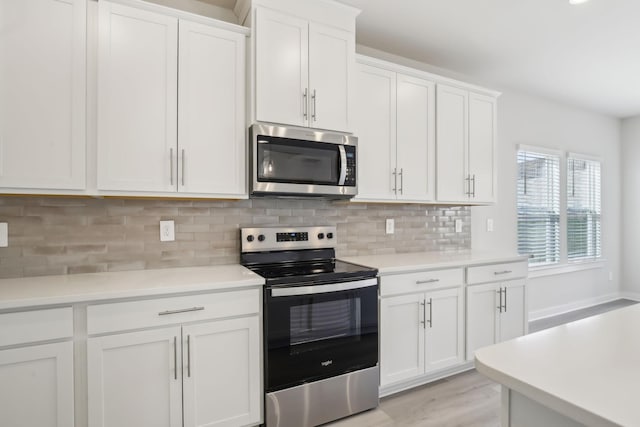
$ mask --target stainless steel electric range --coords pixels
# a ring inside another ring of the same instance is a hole
[[[266,279],[264,291],[264,353],[265,423],[267,427],[312,427],[375,407],[378,403],[378,299],[377,270],[335,259],[336,227],[241,228],[241,263]]]

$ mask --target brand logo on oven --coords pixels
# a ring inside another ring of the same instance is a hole
[[[321,362],[321,365],[324,367],[326,367],[332,364],[333,362],[332,360],[329,360]]]

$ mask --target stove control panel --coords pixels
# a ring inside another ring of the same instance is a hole
[[[315,227],[275,227],[253,228],[241,228],[241,252],[255,252],[281,250],[304,249],[335,248],[337,231],[335,226],[319,226]]]

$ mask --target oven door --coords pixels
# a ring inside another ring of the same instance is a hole
[[[270,392],[368,367],[376,366],[378,362],[378,345],[377,278],[357,281],[319,285],[284,287],[267,287],[265,293],[265,390]]]

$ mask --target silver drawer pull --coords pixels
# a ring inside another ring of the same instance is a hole
[[[441,280],[439,279],[429,279],[425,280],[422,280],[416,281],[416,284],[425,284],[438,282]]]
[[[205,309],[206,308],[201,306],[199,307],[195,307],[182,309],[174,310],[169,310],[161,312],[158,313],[159,316],[175,314],[182,313],[197,311],[201,311]]]
[[[500,271],[494,272],[494,275],[501,275],[513,273],[512,272],[511,270],[503,270],[505,271]]]

